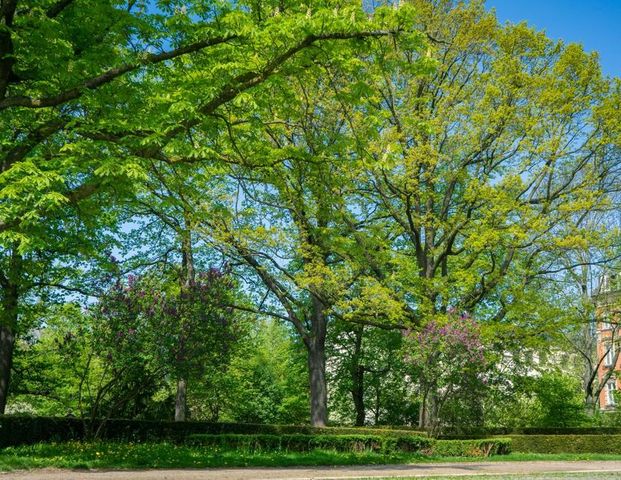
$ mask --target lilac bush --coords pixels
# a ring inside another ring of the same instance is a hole
[[[468,313],[459,313],[450,308],[445,317],[431,320],[418,331],[405,331],[405,358],[410,367],[411,378],[418,388],[421,400],[419,427],[436,431],[441,425],[441,414],[443,406],[450,400],[459,395],[474,395],[477,388],[485,383],[484,373],[487,365],[479,324]]]

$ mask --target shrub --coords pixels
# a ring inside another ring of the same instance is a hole
[[[299,434],[267,435],[263,434],[251,435],[230,434],[214,435],[199,435],[189,435],[187,442],[191,444],[226,449],[235,449],[254,452],[269,451],[307,452],[316,449],[333,450],[343,452],[358,452],[367,451],[387,453],[397,451],[418,451],[432,446],[434,440],[424,437],[394,437],[374,435],[311,435]]]
[[[531,388],[537,399],[538,415],[531,419],[533,424],[545,427],[579,427],[586,419],[579,380],[571,376],[555,373],[547,373],[538,378],[532,380]]]
[[[610,435],[606,434],[592,435],[568,435],[556,434],[554,435],[511,435],[512,445],[513,451],[525,453],[590,453],[617,454],[621,453],[621,435]]]
[[[7,416],[0,416],[0,448],[10,446],[48,441],[63,441],[83,439],[85,436],[85,428],[84,424],[81,420],[73,418],[33,417]]]
[[[493,455],[503,455],[511,452],[512,441],[508,438],[497,438],[491,439],[450,440],[438,440],[434,443],[432,454],[438,456],[463,457],[487,457]]]
[[[182,440],[191,434],[241,434],[250,435],[254,434],[275,435],[289,434],[358,435],[371,435],[385,437],[409,436],[419,434],[418,432],[406,430],[348,427],[332,427],[314,428],[309,426],[252,424],[234,423],[184,422],[140,420],[110,419],[102,423],[99,419],[93,423],[83,419],[58,417],[0,416],[0,447],[49,441],[85,440],[91,433],[99,430],[98,438],[114,440],[154,441],[163,440]]]
[[[419,453],[438,456],[463,456],[486,457],[492,455],[500,455],[509,453],[511,441],[505,438],[464,440],[437,440],[425,437],[411,435],[407,436],[340,435],[305,435],[301,434],[269,435],[243,435],[233,434],[211,435],[190,435],[187,440],[191,445],[199,445],[212,448],[235,449],[254,452],[271,451],[285,451],[306,452],[316,449],[323,449],[344,452],[354,452],[369,451],[385,453]]]

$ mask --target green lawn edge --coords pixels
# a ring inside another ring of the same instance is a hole
[[[27,446],[11,447],[0,450],[0,471],[26,470],[44,468],[79,469],[116,469],[121,470],[136,469],[200,468],[267,467],[372,465],[438,463],[517,461],[541,461],[564,460],[568,461],[591,460],[621,460],[621,454],[547,454],[515,453],[484,458],[478,457],[452,457],[428,456],[413,453],[385,454],[364,452],[352,453],[318,450],[306,453],[280,452],[250,452],[212,449],[167,443],[135,443],[101,442],[96,443],[69,442],[65,443],[45,443]]]

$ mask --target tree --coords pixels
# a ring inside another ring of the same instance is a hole
[[[329,330],[328,353],[328,370],[331,408],[337,420],[359,426],[369,424],[405,425],[418,424],[418,401],[415,397],[412,385],[406,379],[408,368],[402,357],[403,339],[401,331],[390,328],[382,328],[336,319]]]
[[[377,223],[391,229],[386,238],[392,257],[379,276],[407,305],[408,323],[423,329],[427,320],[453,307],[473,313],[482,322],[498,322],[523,303],[523,294],[530,283],[557,270],[562,254],[580,249],[598,235],[585,220],[589,213],[606,207],[618,184],[618,120],[619,85],[601,75],[596,56],[586,54],[579,46],[556,43],[523,24],[500,26],[492,13],[485,10],[482,1],[467,2],[414,0],[409,3],[419,11],[418,25],[431,39],[426,55],[437,60],[437,69],[428,75],[413,74],[408,69],[393,70],[394,61],[415,65],[420,55],[406,50],[389,51],[376,60],[390,72],[368,87],[379,90],[379,99],[352,124],[359,137],[373,142],[364,152],[364,166],[357,180],[360,196]]]
[[[4,1],[0,10],[0,119],[11,128],[3,129],[0,156],[0,244],[3,267],[1,278],[2,313],[0,323],[0,412],[4,411],[9,385],[15,337],[21,333],[19,308],[27,299],[31,272],[23,256],[38,255],[44,245],[52,251],[63,236],[42,227],[52,221],[62,222],[80,212],[92,221],[96,213],[88,208],[116,200],[133,187],[136,180],[144,177],[143,161],[145,157],[168,162],[169,156],[162,156],[161,147],[167,145],[166,154],[172,154],[198,124],[210,123],[218,108],[271,77],[300,52],[318,46],[322,41],[387,35],[369,24],[363,10],[351,2],[334,9],[331,1],[316,4],[312,10],[284,2],[253,2],[249,5],[214,2],[188,2],[180,8],[171,3],[101,1],[78,5],[72,1]],[[96,194],[99,202],[84,204]],[[201,157],[207,152],[196,150]]]
[[[349,170],[355,161],[353,139],[347,125],[341,94],[353,96],[354,92],[346,89],[347,81],[360,71],[361,62],[351,52],[342,50],[337,60],[330,56],[317,57],[304,72],[264,86],[263,96],[251,105],[232,106],[223,117],[228,132],[217,149],[230,166],[230,175],[239,193],[232,193],[233,200],[224,200],[214,207],[210,206],[200,215],[201,235],[224,253],[233,264],[240,264],[260,281],[264,290],[256,293],[257,311],[291,323],[299,334],[308,352],[311,423],[317,427],[327,424],[326,340],[329,317],[345,307],[339,304],[362,276],[366,244],[360,232],[360,245],[350,242],[359,229],[347,201],[352,190]],[[332,83],[335,70],[343,72],[336,86]],[[412,46],[421,44],[421,39],[416,35],[409,41]],[[353,50],[373,49],[373,41]],[[240,117],[254,120],[236,121]],[[282,99],[277,104],[272,98]]]
[[[227,375],[230,387],[224,393],[227,398],[223,403],[222,415],[224,419],[239,422],[285,424],[300,424],[306,422],[308,415],[308,374],[306,365],[304,348],[289,326],[272,319],[255,321],[250,334],[242,344],[238,353],[232,360]]]
[[[167,391],[169,382],[178,386],[180,377],[187,383],[200,380],[206,371],[226,370],[232,349],[239,336],[239,317],[222,306],[236,289],[228,276],[214,268],[207,271],[199,271],[193,284],[185,289],[166,271],[148,272],[139,277],[130,274],[126,281],[118,277],[98,300],[83,310],[75,303],[47,311],[41,339],[30,341],[31,357],[23,360],[31,365],[46,358],[48,364],[39,372],[23,372],[18,377],[18,390],[25,394],[56,398],[64,408],[92,421],[111,417],[130,418],[150,416],[154,407],[153,396],[162,391]],[[58,378],[55,363],[63,365],[66,378]],[[177,397],[175,417],[179,408]],[[182,406],[185,415],[185,397]]]

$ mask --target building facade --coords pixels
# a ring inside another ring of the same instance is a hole
[[[604,385],[599,394],[599,405],[601,410],[611,410],[615,408],[618,402],[616,392],[621,391],[621,326],[619,320],[619,308],[621,304],[621,275],[603,275],[597,292],[593,297],[595,305],[596,331],[596,357],[598,368],[597,372],[599,385]]]

